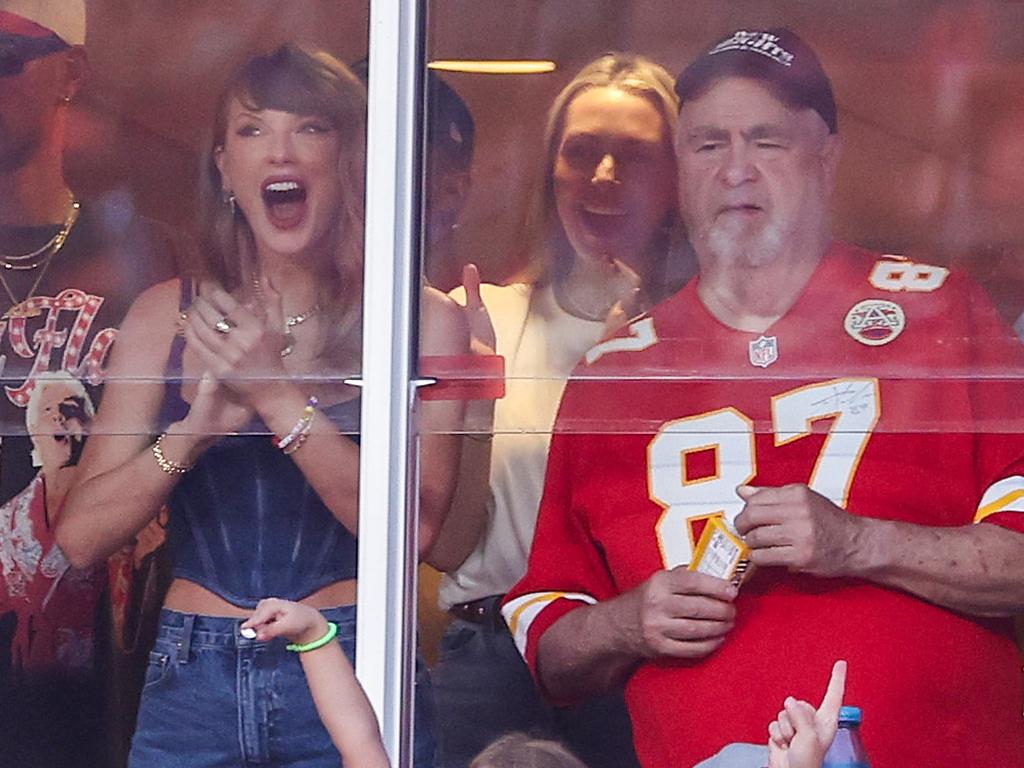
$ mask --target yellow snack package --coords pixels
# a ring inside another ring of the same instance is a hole
[[[749,549],[743,540],[731,530],[722,517],[714,517],[709,519],[703,530],[688,569],[727,580],[739,587],[747,574],[749,563]]]

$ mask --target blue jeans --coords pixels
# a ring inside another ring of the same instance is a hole
[[[318,716],[297,654],[286,650],[283,638],[263,643],[241,637],[237,632],[242,620],[189,614],[164,609],[161,613],[159,632],[149,659],[136,730],[129,758],[129,768],[210,768],[250,766],[286,766],[290,768],[339,768],[340,758]],[[429,682],[417,679],[417,700],[426,699],[424,706],[416,706],[415,767],[433,767],[434,742],[428,726],[431,713]],[[338,640],[351,661],[355,659],[355,606],[322,610],[326,618],[338,624]]]
[[[438,763],[441,768],[465,768],[476,754],[496,738],[511,731],[524,731],[532,735],[559,740],[565,744],[591,768],[629,768],[638,765],[632,743],[632,730],[621,692],[596,698],[574,707],[554,708],[541,696],[498,610],[500,597],[488,598],[486,613],[473,623],[457,618],[449,625],[441,642],[441,656],[432,674],[437,713],[439,752]]]

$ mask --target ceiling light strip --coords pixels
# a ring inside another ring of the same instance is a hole
[[[548,60],[484,60],[451,59],[447,60],[436,60],[428,63],[428,68],[441,71],[483,74],[540,74],[552,72],[556,69],[556,62]]]

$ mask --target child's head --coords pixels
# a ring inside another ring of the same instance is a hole
[[[497,739],[482,751],[471,763],[470,768],[587,768],[585,764],[558,742],[531,737],[523,733],[511,733]]]

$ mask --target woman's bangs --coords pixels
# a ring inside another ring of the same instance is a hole
[[[342,99],[334,82],[334,75],[313,58],[307,57],[303,60],[293,56],[288,56],[284,50],[253,60],[243,73],[234,90],[234,96],[248,110],[257,111],[269,109],[299,115],[320,117],[336,128],[342,127]]]

